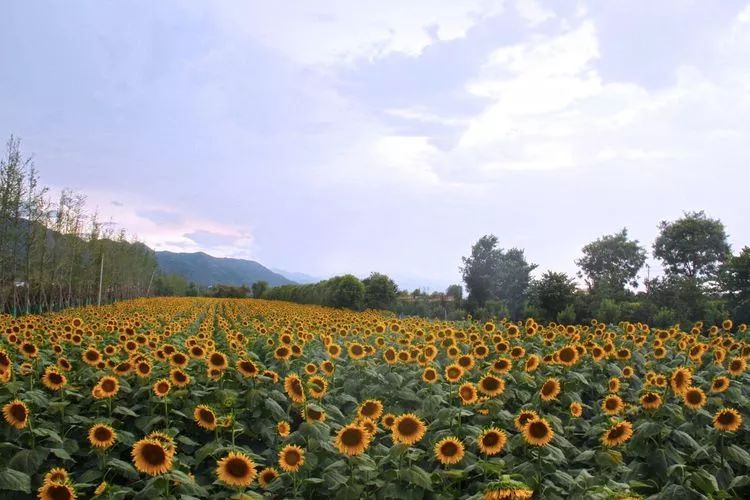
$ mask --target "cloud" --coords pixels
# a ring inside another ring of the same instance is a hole
[[[178,213],[165,210],[152,209],[150,210],[138,210],[135,212],[138,216],[151,221],[158,225],[176,225],[183,221],[183,217]]]
[[[459,2],[447,0],[416,0],[406,3],[396,0],[382,0],[369,9],[360,4],[338,0],[326,0],[310,3],[285,1],[256,3],[248,2],[224,2],[211,5],[208,15],[216,16],[226,29],[252,38],[283,53],[289,59],[305,65],[319,64],[326,65],[349,63],[358,59],[377,59],[396,53],[418,56],[431,44],[463,37],[471,27],[485,18],[503,12],[503,2],[498,0],[466,0]]]

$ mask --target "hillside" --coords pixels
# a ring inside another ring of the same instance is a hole
[[[190,253],[180,253],[165,251],[157,251],[156,255],[159,268],[166,274],[177,274],[202,286],[207,286],[219,284],[232,285],[250,285],[257,281],[266,281],[272,286],[276,286],[295,283],[294,282],[254,261],[234,258],[217,258],[202,252]]]

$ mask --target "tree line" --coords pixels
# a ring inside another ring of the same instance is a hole
[[[145,244],[129,240],[124,230],[115,231],[111,224],[100,221],[96,212],[86,212],[85,195],[64,188],[54,199],[49,188],[41,185],[39,175],[31,157],[24,157],[21,151],[19,138],[11,136],[7,142],[5,154],[0,159],[0,311],[13,314],[46,312],[66,307],[96,304],[99,299],[100,281],[102,303],[146,295],[157,268],[155,254]]]
[[[686,213],[676,221],[662,221],[659,225],[659,233],[651,248],[652,256],[661,263],[664,275],[652,278],[646,264],[648,252],[637,240],[629,238],[627,229],[603,236],[585,245],[576,261],[579,271],[575,277],[563,272],[547,271],[537,278],[532,275],[538,265],[528,262],[524,249],[503,249],[495,235],[484,235],[471,248],[470,254],[462,259],[463,286],[454,283],[443,292],[400,291],[392,279],[382,273],[373,273],[363,281],[350,274],[313,284],[253,288],[251,295],[268,299],[359,309],[367,308],[392,310],[401,315],[414,315],[445,319],[460,319],[469,314],[476,318],[507,318],[518,320],[528,317],[565,323],[587,322],[595,318],[604,322],[638,321],[660,326],[700,321],[716,325],[728,317],[740,322],[750,322],[750,247],[745,247],[736,255],[732,254],[724,224],[701,211]],[[583,285],[577,284],[576,277],[582,280]],[[645,266],[648,274],[641,276]]]
[[[652,255],[663,267],[663,276],[651,277],[649,268],[645,279],[639,276],[646,265],[647,251],[639,242],[628,237],[627,229],[601,237],[583,247],[581,257],[575,261],[585,285],[579,288],[574,277],[562,272],[548,271],[535,279],[530,273],[537,266],[527,262],[522,249],[502,250],[496,236],[485,235],[474,244],[468,257],[464,257],[461,271],[468,295],[465,307],[468,312],[481,317],[504,316],[516,319],[532,316],[541,320],[567,323],[588,321],[593,318],[606,322],[639,321],[661,326],[702,320],[709,324],[719,324],[723,319],[731,318],[739,322],[750,322],[750,247],[745,247],[736,255],[732,254],[724,224],[701,211],[684,213],[680,219],[658,223],[659,233],[651,248]]]

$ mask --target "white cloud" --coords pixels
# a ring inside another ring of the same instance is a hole
[[[556,17],[553,11],[542,6],[541,6],[537,0],[516,0],[515,6],[520,16],[528,22],[530,26],[536,26],[548,20]]]
[[[362,3],[341,0],[324,0],[312,2],[279,1],[275,2],[246,2],[242,1],[211,3],[210,14],[217,15],[222,23],[233,31],[248,36],[282,52],[289,59],[305,64],[334,64],[362,58],[373,59],[396,53],[416,56],[434,42],[452,40],[463,37],[469,29],[482,19],[502,12],[503,2],[492,0],[417,0],[406,2],[395,0],[381,0],[367,9]]]

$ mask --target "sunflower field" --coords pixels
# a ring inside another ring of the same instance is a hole
[[[569,498],[602,499],[649,498],[716,499],[750,498],[750,434],[747,430],[750,344],[746,326],[726,321],[721,325],[680,325],[660,330],[641,324],[542,325],[534,321],[442,322],[369,311],[362,313],[280,302],[244,299],[159,298],[141,299],[41,316],[1,317],[0,356],[0,498],[105,498],[109,499],[198,498],[484,499]]]

